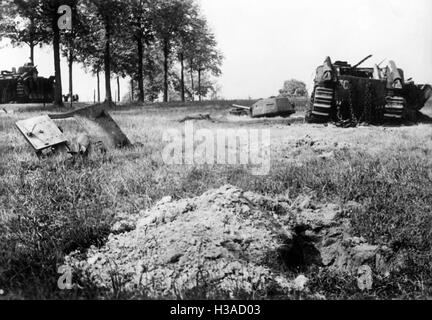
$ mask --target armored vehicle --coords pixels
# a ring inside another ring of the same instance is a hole
[[[267,117],[275,117],[279,116],[284,117],[288,117],[296,112],[294,104],[288,98],[284,97],[272,97],[272,98],[260,100],[253,105],[251,109],[251,113],[253,118]]]
[[[54,86],[55,82],[54,77],[47,78],[39,77],[37,69],[33,64],[28,63],[19,68],[18,73],[14,67],[11,71],[2,71],[0,75],[0,102],[1,104],[14,102],[19,103],[51,103],[54,99]]]
[[[243,106],[237,105],[233,105],[233,108],[230,113],[234,115],[249,115],[253,118],[276,117],[288,117],[296,112],[295,104],[287,97],[270,97],[272,98],[263,99],[259,100],[250,107]]]
[[[365,122],[370,123],[381,123],[391,121],[401,121],[421,110],[432,95],[432,87],[428,85],[416,85],[411,79],[405,80],[403,70],[397,68],[395,62],[389,61],[388,66],[382,69],[378,64],[371,68],[361,68],[360,65],[373,56],[369,56],[353,66],[343,61],[332,63],[330,56],[326,58],[323,65],[317,68],[313,91],[306,120],[313,123],[338,122],[349,121],[353,123]]]

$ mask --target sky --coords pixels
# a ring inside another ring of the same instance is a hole
[[[395,61],[400,68],[404,69],[407,78],[412,77],[419,83],[432,83],[432,1],[426,0],[273,0],[198,0],[201,4],[203,14],[207,17],[212,30],[215,34],[225,58],[222,69],[223,73],[218,81],[222,89],[220,95],[225,99],[244,98],[261,98],[277,95],[285,80],[294,78],[305,82],[310,88],[316,67],[322,63],[327,55],[334,60],[345,60],[354,64],[370,54],[375,55],[365,66],[380,62],[385,59]],[[74,69],[75,75],[75,90],[83,101],[91,101],[96,87],[96,80],[77,65]],[[17,67],[27,60],[29,55],[27,48],[17,49],[1,46],[0,51],[0,70],[10,70],[13,66]],[[52,51],[50,47],[36,49],[36,62],[41,76],[48,76],[54,74]],[[63,59],[62,66],[62,75],[65,93],[68,87],[67,64]],[[128,92],[128,80],[121,80],[122,95]],[[115,81],[113,80],[113,94],[116,89]]]

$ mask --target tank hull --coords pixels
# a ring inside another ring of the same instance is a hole
[[[334,65],[328,57],[322,66],[318,68],[313,92],[307,116],[307,122],[319,123],[345,121],[350,120],[354,123],[364,122],[371,123],[380,123],[397,120],[399,121],[410,118],[410,115],[421,110],[432,95],[432,87],[428,85],[417,85],[411,82],[405,84],[403,70],[397,68],[395,63],[391,61],[386,69],[381,69],[377,66],[373,68],[362,68],[352,67],[345,62],[336,62]]]
[[[4,104],[9,103],[49,103],[53,102],[54,98],[55,82],[54,77],[48,78],[38,77],[38,72],[36,67],[31,64],[27,64],[19,68],[18,74],[15,69],[11,72],[7,71],[2,71],[0,78],[0,103]]]
[[[15,79],[0,79],[0,104],[13,103],[51,103],[54,99],[54,84],[51,80],[43,78],[39,78],[36,80],[28,80],[22,81]]]
[[[288,117],[296,112],[295,106],[288,98],[282,97],[272,98],[260,100],[252,106],[251,111],[252,118],[273,117],[281,116],[282,117]]]

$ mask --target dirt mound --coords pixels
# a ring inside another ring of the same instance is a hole
[[[123,290],[130,291],[142,290],[150,297],[162,297],[175,298],[182,297],[192,290],[203,290],[208,289],[208,293],[215,292],[231,295],[266,290],[268,286],[279,283],[279,290],[290,290],[290,282],[282,276],[282,264],[279,258],[278,249],[290,235],[278,222],[273,212],[266,210],[266,199],[231,186],[227,186],[210,191],[199,197],[172,202],[169,198],[163,200],[137,220],[136,229],[130,232],[110,237],[108,242],[101,250],[91,249],[87,254],[87,260],[80,261],[72,256],[68,259],[70,264],[81,270],[83,274],[99,286],[114,289],[113,278],[121,279]],[[130,220],[116,225],[132,228]]]
[[[212,190],[199,197],[174,201],[170,198],[165,198],[154,207],[138,217],[124,217],[117,223],[107,244],[101,249],[91,248],[84,259],[78,254],[68,256],[67,261],[82,277],[82,281],[90,281],[98,287],[129,292],[138,292],[150,298],[184,298],[199,294],[200,298],[249,296],[269,291],[286,294],[299,289],[297,274],[288,271],[315,264],[353,273],[366,263],[376,262],[380,250],[377,246],[369,246],[363,239],[353,238],[349,235],[349,221],[343,217],[345,211],[334,205],[321,206],[313,204],[311,199],[301,197],[292,203],[286,199],[272,199],[236,188],[228,185],[216,190]],[[301,291],[307,281],[302,281]]]
[[[313,138],[309,135],[304,136],[304,137],[290,141],[287,145],[282,151],[283,153],[283,158],[286,159],[294,165],[300,162],[298,161],[306,156],[310,156],[325,160],[334,159],[338,153],[353,149],[355,145],[350,143],[344,142],[338,142],[331,139],[327,140],[322,138]]]
[[[340,143],[338,142],[334,142],[323,140],[317,140],[308,135],[306,135],[306,136],[296,141],[294,147],[297,148],[310,148],[314,151],[318,153],[322,153],[328,151],[330,150],[328,149],[337,150],[348,150],[352,148],[352,145],[348,143],[344,142]]]

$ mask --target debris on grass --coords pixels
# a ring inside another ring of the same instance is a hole
[[[294,287],[296,291],[300,291],[300,292],[304,291],[307,287],[307,285],[309,281],[309,279],[303,275],[299,275],[294,281]]]
[[[97,104],[94,105],[78,109],[68,113],[50,115],[50,119],[62,119],[75,118],[78,123],[86,130],[90,138],[94,141],[100,141],[108,148],[122,148],[131,146],[131,143],[127,137],[108,112],[107,109],[110,106],[106,104]]]
[[[372,290],[373,284],[373,272],[369,265],[364,265],[359,268],[358,271],[357,285],[361,291],[365,291]]]
[[[42,153],[48,150],[49,151],[59,148],[66,145],[67,140],[63,133],[60,129],[54,122],[54,121],[47,116],[40,116],[16,122],[16,126],[26,140],[33,148],[38,156],[42,155]]]
[[[300,204],[296,206],[282,199],[273,199],[228,185],[208,192],[199,197],[174,201],[168,196],[151,209],[137,216],[120,218],[105,247],[89,249],[84,259],[80,253],[71,254],[67,259],[68,263],[80,274],[84,283],[91,280],[96,286],[112,291],[119,290],[119,285],[112,282],[113,274],[119,279],[123,291],[129,293],[145,292],[145,296],[152,298],[187,298],[189,293],[198,290],[205,295],[200,298],[215,298],[211,294],[223,293],[230,297],[238,297],[244,294],[251,296],[274,289],[288,296],[292,292],[304,291],[309,280],[305,277],[297,277],[296,271],[315,265],[350,274],[355,278],[360,267],[367,264],[374,265],[382,251],[380,247],[367,244],[363,238],[351,237],[349,221],[344,216],[344,210],[334,204],[312,206]]]
[[[48,156],[59,153],[64,153],[68,152],[69,154],[87,156],[92,151],[96,151],[103,154],[107,153],[107,148],[123,148],[131,145],[129,140],[106,110],[106,105],[100,104],[78,109],[68,113],[37,117],[16,122],[16,126],[35,151],[38,156]],[[62,130],[56,124],[54,120],[66,119],[73,118],[83,127],[87,134],[81,134],[68,141],[64,135]]]
[[[183,123],[189,121],[213,121],[213,120],[210,115],[211,114],[197,114],[199,115],[189,116],[188,116],[178,121],[181,123]]]

